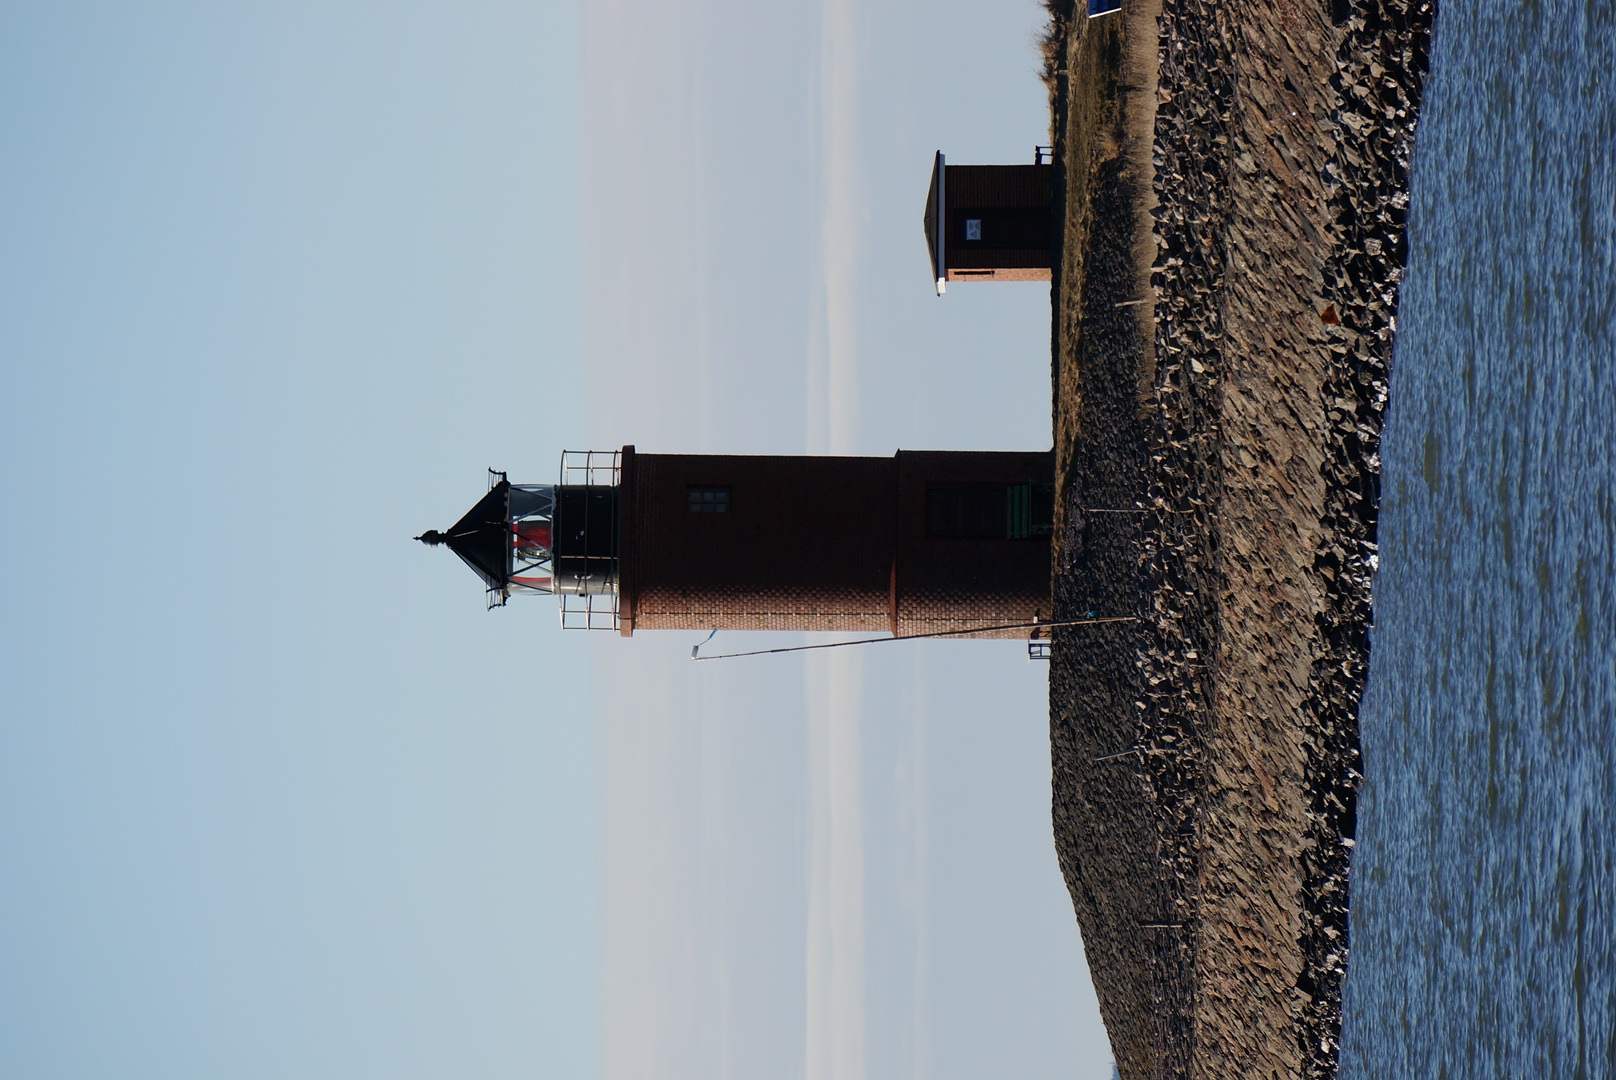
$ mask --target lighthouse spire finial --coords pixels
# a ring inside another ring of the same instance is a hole
[[[428,530],[422,534],[412,538],[429,546],[437,546],[445,542],[448,538],[443,534],[436,530]]]

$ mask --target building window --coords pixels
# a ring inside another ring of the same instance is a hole
[[[1052,484],[1038,483],[1011,485],[1008,490],[1010,534],[1010,539],[1029,539],[1050,537],[1053,532],[1054,490]]]
[[[726,486],[689,486],[687,490],[687,508],[690,513],[727,513],[730,508],[730,488]]]
[[[1008,535],[1006,485],[999,483],[933,483],[926,486],[926,533],[932,537],[962,539],[1005,539]]]
[[[970,241],[980,241],[982,238],[982,223],[981,219],[971,218],[965,219],[965,240]]]
[[[1051,535],[1053,519],[1053,485],[1037,483],[928,483],[926,491],[926,534],[935,538],[1017,540],[1044,538]]]

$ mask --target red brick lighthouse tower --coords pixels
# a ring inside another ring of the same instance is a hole
[[[618,452],[564,453],[559,484],[515,485],[496,472],[484,497],[447,532],[430,531],[417,539],[453,549],[484,581],[490,607],[523,592],[559,596],[564,627],[632,632],[647,629],[886,631],[898,636],[1030,623],[1051,614],[1050,536],[1053,517],[1053,454],[1047,453],[899,451],[893,458],[643,454],[629,446]],[[1027,629],[978,634],[1027,638]]]

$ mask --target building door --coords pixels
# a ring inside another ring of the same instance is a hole
[[[1040,250],[1049,247],[1050,212],[1046,207],[966,208],[953,210],[949,242],[963,250]]]

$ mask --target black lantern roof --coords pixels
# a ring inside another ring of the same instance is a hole
[[[946,164],[944,154],[939,150],[935,155],[933,172],[927,198],[924,217],[924,229],[935,282],[936,294],[940,296],[945,292],[947,258],[945,248],[946,190]]]
[[[503,592],[509,584],[510,570],[509,481],[504,476],[447,532],[431,530],[415,538],[431,546],[446,545],[481,578],[490,591]]]

